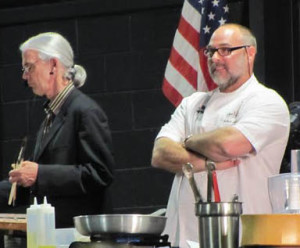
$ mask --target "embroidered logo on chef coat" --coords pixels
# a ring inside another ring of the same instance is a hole
[[[235,124],[236,122],[237,112],[231,112],[227,113],[224,117],[222,121],[221,119],[221,123],[226,126]]]

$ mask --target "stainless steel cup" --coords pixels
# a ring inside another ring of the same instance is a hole
[[[198,216],[199,224],[199,234],[200,248],[239,248],[239,218],[242,212],[242,202],[206,202],[196,204],[196,216]]]

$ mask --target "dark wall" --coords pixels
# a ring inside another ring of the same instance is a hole
[[[10,169],[10,165],[16,158],[22,138],[29,134],[31,147],[34,142],[35,133],[44,116],[42,108],[43,98],[33,98],[30,89],[24,87],[21,78],[21,59],[18,50],[19,44],[31,36],[40,32],[53,31],[60,32],[70,41],[76,54],[76,63],[81,64],[87,69],[88,79],[82,90],[96,100],[103,108],[109,117],[114,143],[116,162],[116,179],[113,187],[115,212],[135,212],[146,213],[166,205],[173,177],[171,174],[151,168],[150,163],[153,141],[162,124],[167,121],[174,109],[162,94],[161,87],[163,75],[182,7],[182,0],[97,0],[43,1],[25,0],[19,3],[15,0],[0,2],[0,112],[1,116],[0,129],[0,177],[5,178]],[[268,48],[276,45],[269,38],[275,35],[270,23],[276,14],[263,7],[268,1],[253,0],[249,1],[230,1],[231,22],[238,22],[253,28],[262,47],[257,60],[256,69],[259,79],[266,80],[269,86],[274,86],[290,100],[293,91],[286,89],[292,81],[293,74],[289,69],[291,52],[287,54],[279,49],[275,50],[284,59],[285,71],[281,70],[279,62],[274,59],[274,50]],[[287,5],[287,11],[291,11],[290,4],[292,0],[279,0],[283,6]],[[284,85],[279,82],[283,77],[288,80]],[[288,20],[280,25],[289,25]],[[32,148],[27,149],[28,157]]]
[[[294,49],[294,40],[293,34],[295,30],[293,24],[293,9],[295,1],[279,0],[276,1],[276,7],[274,6],[274,1],[269,0],[265,0],[264,18],[265,36],[265,64],[266,84],[281,92],[282,96],[289,102],[294,101],[295,99],[294,88],[295,84],[294,75],[295,70],[294,65],[293,56],[296,55]]]
[[[292,32],[293,38],[293,44],[292,42],[293,48],[292,55],[294,72],[293,70],[293,72],[294,78],[293,83],[293,101],[300,101],[300,83],[299,85],[300,79],[300,29],[300,0],[296,0],[293,6],[292,7],[292,15],[293,34]]]
[[[5,177],[10,169],[10,165],[16,157],[23,136],[30,134],[31,145],[35,139],[34,135],[44,116],[42,108],[43,99],[37,98],[33,99],[30,89],[25,88],[21,79],[21,60],[18,48],[19,44],[29,37],[40,32],[53,31],[63,34],[71,43],[76,54],[76,63],[85,66],[88,74],[88,79],[82,90],[98,102],[108,115],[112,132],[115,151],[116,165],[116,178],[113,186],[114,198],[114,205],[117,212],[125,212],[129,211],[146,212],[166,205],[172,178],[170,174],[156,169],[152,169],[150,165],[151,153],[155,137],[161,125],[169,119],[173,106],[163,97],[160,89],[166,62],[177,24],[182,3],[178,1],[143,1],[132,1],[132,5],[125,1],[108,1],[84,1],[58,3],[47,5],[35,5],[19,8],[11,7],[0,10],[0,78],[1,86],[0,90],[1,104],[1,176]],[[27,150],[28,157],[31,149]]]

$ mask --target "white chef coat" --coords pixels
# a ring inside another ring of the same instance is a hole
[[[251,143],[256,152],[237,158],[241,161],[239,166],[217,172],[221,201],[232,201],[234,194],[238,195],[242,205],[244,214],[253,214],[268,213],[272,212],[268,193],[267,178],[272,175],[278,174],[289,135],[289,112],[285,102],[275,91],[264,86],[258,82],[253,74],[252,77],[239,88],[232,93],[222,93],[218,89],[208,93],[197,92],[184,99],[175,111],[168,123],[163,126],[157,137],[167,137],[176,142],[182,142],[188,135],[208,132],[224,126],[232,126],[238,129]],[[172,245],[184,248],[188,247],[187,240],[199,242],[198,233],[198,221],[195,215],[194,197],[188,181],[182,173],[177,173],[174,178],[167,209],[167,224],[164,232],[168,234]],[[207,177],[206,172],[195,173],[195,180],[203,198],[206,199]],[[198,111],[209,96],[203,115]]]

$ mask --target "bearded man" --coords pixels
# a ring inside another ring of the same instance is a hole
[[[249,29],[237,24],[226,24],[221,26],[214,32],[204,54],[208,57],[209,73],[219,88],[209,92],[197,92],[188,97],[184,98],[173,114],[170,121],[162,127],[155,141],[152,158],[152,165],[175,174],[167,209],[168,219],[164,233],[168,234],[173,247],[188,248],[187,240],[199,242],[198,231],[198,221],[195,215],[193,194],[190,186],[182,171],[182,165],[189,162],[193,165],[196,183],[205,202],[207,182],[206,162],[211,160],[215,163],[221,199],[222,202],[230,202],[236,193],[243,204],[243,214],[266,214],[272,211],[268,193],[267,182],[268,177],[279,173],[281,163],[289,135],[289,112],[285,102],[274,90],[270,89],[259,83],[253,73],[254,62],[257,49],[256,39]]]

